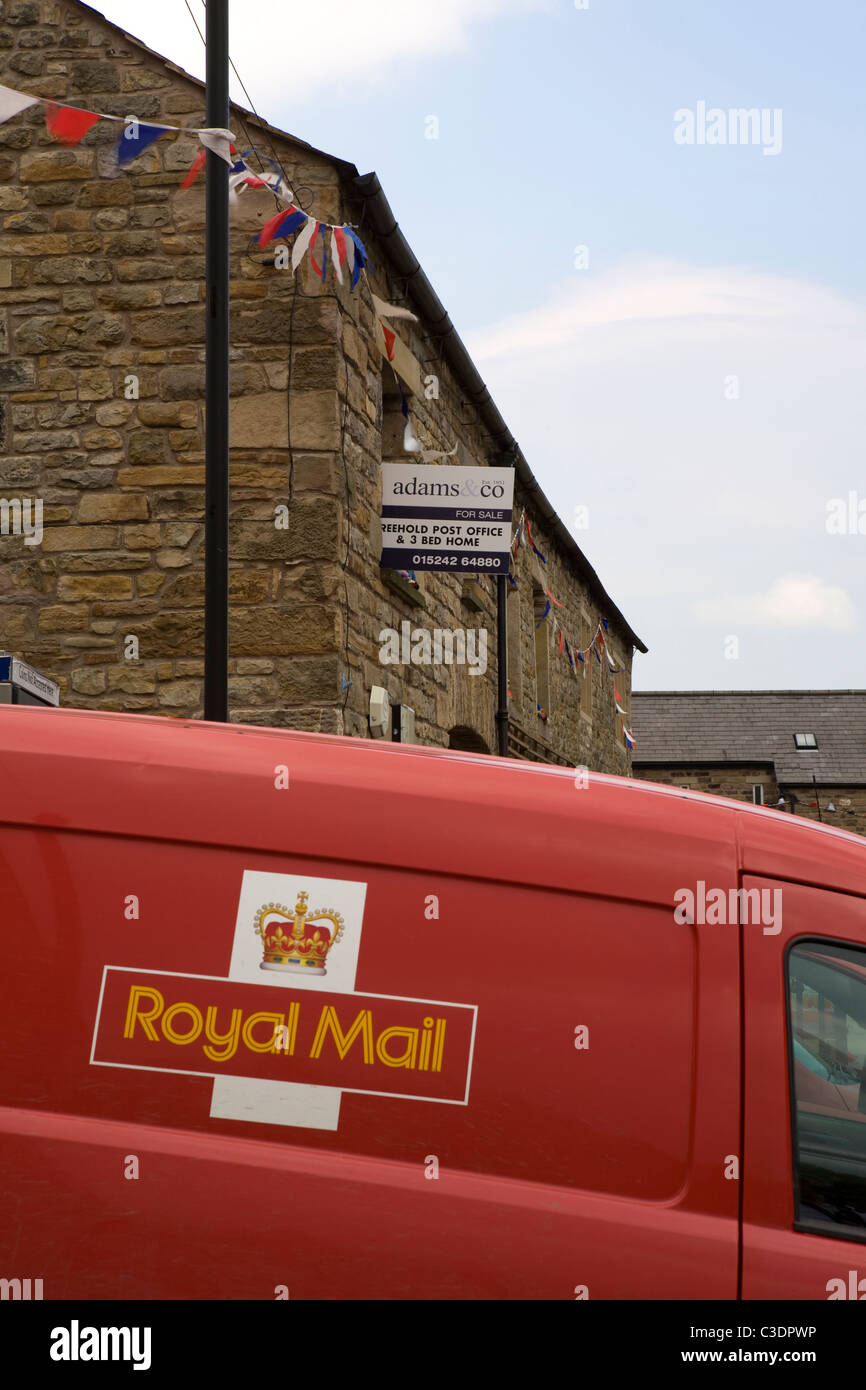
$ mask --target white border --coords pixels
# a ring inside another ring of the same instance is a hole
[[[307,1084],[321,1086],[325,1089],[342,1091],[348,1094],[380,1096],[447,1104],[468,1106],[478,1011],[478,1005],[421,999],[409,996],[395,996],[357,991],[347,993],[340,991],[321,991],[321,993],[333,992],[347,998],[375,998],[472,1010],[473,1016],[468,1056],[464,1100],[459,1100],[430,1096],[419,1096],[389,1091],[385,1092],[331,1085],[321,1082],[293,1084]],[[194,1071],[172,1068],[98,1061],[94,1056],[106,980],[108,971],[165,976],[177,978],[204,980],[233,984],[243,983],[223,977],[200,975],[187,972],[173,972],[142,967],[124,967],[104,964],[93,1034],[89,1064],[122,1069],[155,1071],[167,1074],[187,1075],[217,1078],[229,1076],[236,1079],[242,1079],[238,1073]],[[244,1079],[257,1080],[275,1079],[254,1076]]]

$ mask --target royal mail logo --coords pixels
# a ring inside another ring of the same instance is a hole
[[[477,1009],[472,1005],[356,991],[356,978],[363,935],[367,883],[244,869],[232,933],[226,937],[225,973],[211,975],[109,965],[104,966],[90,1060],[95,1065],[213,1077],[210,1118],[328,1130],[338,1130],[342,1091],[464,1105],[468,1103]]]
[[[377,995],[297,992],[273,985],[245,985],[224,979],[106,966],[91,1055],[93,1064],[214,1076],[222,1075],[335,1087],[346,1091],[466,1104],[475,1018],[474,1006]]]

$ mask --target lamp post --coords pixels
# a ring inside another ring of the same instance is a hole
[[[228,718],[228,581],[229,488],[229,239],[228,164],[209,148],[206,163],[206,323],[205,552],[204,719],[225,722]],[[208,0],[206,15],[206,126],[226,129],[229,125],[228,0]]]
[[[820,800],[816,778],[815,774],[813,774],[812,778],[815,795],[819,822],[823,823],[823,818],[821,813]]]

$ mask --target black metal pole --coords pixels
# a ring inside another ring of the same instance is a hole
[[[498,686],[498,705],[496,716],[499,756],[508,757],[508,681],[507,658],[507,576],[500,574],[497,578],[497,664]]]
[[[228,536],[229,500],[229,244],[228,164],[208,149],[206,167],[206,418],[204,718],[222,722],[228,719]],[[206,122],[209,127],[229,127],[228,0],[208,0],[206,15]]]
[[[815,773],[812,777],[816,799],[816,803],[819,821],[823,824],[823,819],[820,806],[820,800]]]

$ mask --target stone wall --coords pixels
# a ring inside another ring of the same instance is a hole
[[[859,786],[852,787],[819,785],[817,799],[814,787],[809,784],[779,787],[772,765],[733,766],[728,764],[693,766],[674,768],[635,763],[632,770],[635,777],[666,785],[686,786],[694,790],[752,802],[752,788],[755,783],[763,786],[764,805],[775,808],[781,794],[787,798],[792,791],[797,799],[792,814],[817,821],[819,816],[816,802],[820,802],[822,823],[859,834],[866,834],[866,788]],[[790,813],[790,802],[786,801],[785,809]],[[827,810],[831,803],[835,810]]]
[[[192,135],[166,135],[125,170],[115,170],[116,125],[102,121],[73,149],[48,138],[39,106],[0,126],[0,497],[42,499],[46,533],[37,547],[18,535],[0,536],[0,644],[60,682],[64,704],[198,716],[202,711],[204,488],[204,178],[186,192],[178,185],[200,147]],[[496,655],[495,581],[422,573],[415,591],[378,570],[382,458],[403,459],[394,371],[408,394],[417,433],[430,446],[458,449],[457,464],[496,462],[489,437],[423,324],[399,323],[394,365],[387,362],[371,299],[402,300],[402,286],[389,275],[387,253],[361,224],[362,210],[340,165],[303,145],[248,122],[235,110],[231,121],[241,141],[278,157],[310,211],[326,221],[358,224],[376,270],[354,290],[317,279],[306,259],[296,278],[268,263],[251,239],[275,208],[267,194],[245,193],[232,214],[231,538],[230,703],[235,720],[366,736],[370,686],[376,684],[416,711],[419,742],[447,744],[468,729],[495,751]],[[110,114],[182,126],[204,124],[204,93],[196,83],[70,0],[4,0],[0,5],[0,83]],[[518,568],[520,625],[512,640],[520,659],[510,704],[521,755],[628,772],[609,673],[592,660],[587,670],[591,699],[552,648],[545,719],[538,714],[532,558],[521,550]],[[465,667],[382,664],[381,633],[406,621],[414,628],[487,629],[487,671],[473,677]],[[535,515],[535,540],[548,559],[543,580],[560,601],[565,631],[591,633],[605,612]],[[611,647],[628,668],[616,681],[628,700],[632,648],[611,620]]]

